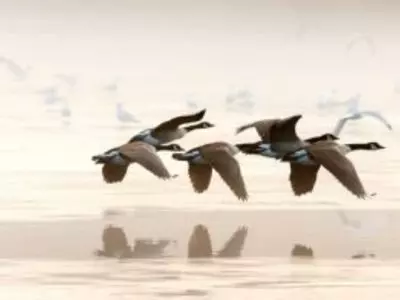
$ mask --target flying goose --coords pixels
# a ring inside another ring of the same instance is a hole
[[[191,123],[200,121],[204,116],[206,112],[205,109],[197,113],[189,115],[184,115],[176,117],[164,122],[153,128],[146,129],[140,132],[129,140],[129,142],[137,141],[141,141],[145,142],[154,146],[169,143],[175,140],[179,139],[183,137],[189,132],[198,129],[203,129],[207,128],[214,127],[214,125],[208,122],[202,122],[197,124],[184,127],[178,127],[186,123]]]
[[[188,243],[188,258],[209,258],[213,257],[226,258],[240,257],[248,232],[248,228],[244,226],[239,227],[226,242],[222,248],[218,251],[214,253],[210,236],[209,232],[207,227],[201,224],[194,226],[193,231]]]
[[[237,128],[236,132],[237,134],[249,128],[254,127],[262,140],[261,142],[242,144],[237,145],[241,151],[247,154],[259,154],[263,156],[275,158],[279,159],[284,155],[310,144],[320,141],[331,140],[337,140],[338,138],[334,135],[329,133],[303,140],[301,140],[297,135],[295,127],[302,115],[295,115],[284,119],[270,119],[257,121]]]
[[[96,164],[103,164],[102,171],[103,178],[106,183],[112,183],[121,182],[124,178],[130,164],[137,163],[159,178],[164,180],[172,177],[161,160],[156,151],[185,151],[178,144],[160,145],[155,147],[143,142],[133,142],[109,150],[102,154],[93,156],[92,159]]]
[[[259,142],[247,143],[242,143],[234,145],[244,154],[257,155],[279,159],[280,157],[277,153],[272,151],[271,148],[270,144],[266,144],[266,143],[262,141],[257,141]],[[318,136],[309,138],[303,141],[306,142],[304,143],[311,144],[316,143],[322,141],[331,141],[338,140],[338,138],[334,135],[329,133]]]
[[[200,146],[183,153],[173,153],[172,156],[175,160],[188,162],[188,171],[192,186],[196,193],[202,193],[208,189],[211,179],[213,169],[220,175],[223,180],[229,187],[239,200],[247,201],[248,195],[238,161],[233,157],[240,151],[234,146],[224,142],[215,142]]]
[[[372,142],[359,144],[341,144],[331,141],[321,141],[310,145],[284,156],[281,161],[289,161],[291,170],[289,179],[291,183],[292,190],[297,197],[307,193],[312,192],[316,181],[318,172],[321,165],[339,180],[339,182],[353,194],[359,198],[365,198],[367,194],[364,188],[353,164],[346,156],[350,152],[358,150],[378,150],[386,148],[376,142]]]

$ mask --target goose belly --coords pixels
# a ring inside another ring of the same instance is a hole
[[[109,157],[109,163],[117,165],[125,166],[126,165],[130,163],[128,162],[118,153],[113,155]]]
[[[274,143],[270,146],[272,151],[273,151],[279,155],[283,155],[287,153],[289,153],[298,149],[303,146],[302,143],[298,142],[276,142],[278,143]]]
[[[291,156],[293,162],[305,165],[315,165],[315,163],[313,159],[311,158],[306,150],[302,149],[303,150],[299,150],[293,153]]]
[[[158,139],[158,142],[163,144],[165,143],[169,143],[173,141],[181,138],[185,135],[186,131],[184,130],[185,129],[179,128],[175,130],[165,131],[163,131]]]
[[[271,158],[276,158],[278,157],[278,153],[272,150],[270,144],[263,144],[261,145],[260,146],[261,150],[259,155]]]
[[[192,151],[185,154],[184,153],[184,157],[191,163],[196,164],[207,164],[206,160],[203,157],[200,152],[201,151],[195,150],[197,151]]]

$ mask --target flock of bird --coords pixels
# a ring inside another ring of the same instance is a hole
[[[115,183],[123,181],[130,164],[137,163],[152,173],[157,177],[164,180],[176,177],[170,173],[156,151],[171,151],[173,160],[188,162],[188,173],[193,190],[197,193],[204,193],[210,185],[213,169],[218,174],[239,200],[247,201],[249,196],[241,170],[239,162],[234,156],[239,152],[250,155],[255,155],[290,164],[290,174],[289,178],[292,191],[294,195],[299,196],[312,192],[314,188],[319,170],[322,166],[335,177],[346,188],[358,198],[366,198],[373,195],[368,194],[362,183],[352,162],[345,156],[350,152],[358,150],[366,150],[371,151],[385,149],[379,142],[353,143],[342,144],[338,142],[338,137],[331,133],[326,133],[305,139],[298,137],[296,130],[296,125],[303,115],[294,115],[286,118],[266,119],[243,125],[236,129],[236,135],[250,128],[255,129],[260,137],[259,141],[249,143],[233,144],[222,141],[218,141],[201,145],[187,151],[173,141],[180,139],[192,131],[214,127],[215,125],[206,121],[200,121],[205,117],[206,109],[196,113],[178,116],[164,122],[152,128],[146,129],[138,133],[125,143],[98,155],[92,156],[92,160],[97,164],[102,164],[102,175],[105,183]]]

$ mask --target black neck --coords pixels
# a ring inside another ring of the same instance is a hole
[[[312,144],[320,141],[324,141],[327,140],[325,135],[321,135],[323,136],[318,136],[307,139],[305,141]]]
[[[203,128],[203,123],[198,123],[200,124],[190,125],[183,128],[188,132],[198,129],[203,129],[204,127]]]
[[[346,146],[347,146],[352,150],[370,150],[371,148],[369,144],[365,143],[349,143],[351,144],[346,144]]]
[[[167,145],[159,145],[155,146],[156,150],[159,151],[175,151],[176,149],[174,144],[171,144]]]

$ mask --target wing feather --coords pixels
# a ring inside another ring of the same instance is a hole
[[[171,178],[171,176],[161,159],[158,155],[154,147],[146,143],[140,142],[133,142],[135,143],[126,144],[120,148],[120,153],[125,157],[131,162],[135,162],[139,164],[150,172],[156,176],[161,179],[166,179]]]
[[[319,163],[328,170],[331,174],[335,176],[338,181],[354,195],[360,198],[365,198],[367,195],[362,183],[353,164],[346,156],[342,154],[338,147],[333,146],[328,143],[318,143],[310,146],[308,150],[314,160]]]
[[[128,166],[117,165],[110,163],[105,163],[102,168],[102,172],[103,178],[106,183],[112,183],[121,182],[124,178],[127,172]]]
[[[208,189],[211,180],[212,174],[212,168],[210,165],[202,164],[193,164],[189,163],[189,175],[194,191],[198,193],[201,193]]]
[[[152,131],[152,135],[155,137],[164,131],[168,131],[177,129],[180,125],[187,123],[196,122],[201,120],[204,116],[206,112],[206,108],[197,113],[193,114],[183,115],[176,117],[175,117],[160,124],[155,127]]]
[[[291,172],[289,178],[291,185],[292,190],[296,196],[300,196],[304,194],[312,192],[314,188],[317,177],[318,172],[320,168],[320,165],[306,165],[295,163],[290,163]]]
[[[247,201],[248,195],[241,171],[240,166],[237,160],[229,153],[227,149],[221,148],[215,150],[207,149],[210,151],[202,151],[203,157],[209,162],[212,167],[220,176],[239,200]]]

